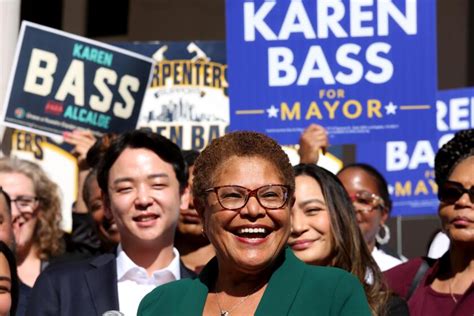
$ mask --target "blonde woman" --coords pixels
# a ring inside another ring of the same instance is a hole
[[[18,275],[21,282],[20,291],[20,299],[18,315],[20,315],[27,299],[28,294],[42,270],[47,266],[51,258],[58,256],[64,251],[62,236],[63,234],[59,226],[61,218],[61,205],[58,187],[55,183],[51,181],[45,173],[37,164],[27,161],[14,158],[1,158],[0,163],[0,185],[11,198],[13,232],[15,237]]]

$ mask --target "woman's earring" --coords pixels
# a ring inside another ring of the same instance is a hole
[[[378,244],[379,243],[381,245],[387,244],[389,242],[390,238],[390,230],[388,226],[384,224],[381,225],[381,231],[382,229],[384,230],[384,234],[382,238],[380,234],[380,229],[379,231],[375,237]]]

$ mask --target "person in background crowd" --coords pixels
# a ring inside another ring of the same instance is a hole
[[[288,157],[275,141],[262,134],[251,132],[235,132],[214,140],[204,150],[195,162],[193,188],[194,204],[202,219],[204,231],[215,248],[217,256],[205,266],[198,279],[178,281],[159,287],[145,297],[140,304],[138,315],[304,315],[308,314],[331,315],[370,315],[369,308],[361,285],[353,275],[338,269],[305,265],[286,246],[291,227],[290,218],[290,208],[293,203],[294,175]]]
[[[83,200],[94,222],[94,226],[101,242],[100,245],[101,252],[110,252],[117,246],[120,241],[120,236],[113,216],[108,216],[105,211],[102,199],[102,192],[99,186],[97,176],[98,168],[100,161],[111,144],[113,140],[117,139],[117,134],[113,133],[108,133],[97,139],[97,141],[88,149],[86,157],[87,164],[92,168],[84,182],[83,195]]]
[[[385,273],[390,287],[401,296],[407,298],[410,311],[412,316],[425,315],[472,315],[474,310],[474,164],[474,128],[456,133],[454,137],[439,150],[435,158],[435,180],[438,186],[438,197],[440,202],[438,212],[442,225],[443,230],[450,239],[449,250],[440,259],[432,260],[425,258],[419,258],[413,259]]]
[[[0,186],[11,196],[12,216],[12,223],[16,246],[15,248],[20,282],[20,299],[17,314],[22,316],[31,288],[40,274],[50,262],[50,261],[64,252],[63,233],[60,228],[61,212],[61,203],[57,184],[51,181],[42,169],[35,163],[15,158],[0,158]]]
[[[73,217],[73,230],[68,240],[67,247],[68,252],[82,253],[84,257],[89,257],[99,255],[114,250],[121,239],[113,219],[106,216],[104,211],[101,193],[97,180],[97,167],[102,156],[110,145],[111,141],[118,136],[112,133],[106,134],[96,140],[94,136],[90,131],[84,130],[76,130],[69,133],[65,133],[64,137],[65,141],[75,146],[71,152],[77,157],[78,165],[80,172],[78,186],[83,195],[79,195],[74,208]]]
[[[94,230],[99,239],[99,244],[97,248],[97,253],[105,253],[113,251],[120,242],[120,235],[116,224],[114,218],[106,215],[102,198],[102,194],[97,179],[97,169],[92,169],[84,180],[83,199],[90,215],[92,217]]]
[[[15,256],[8,245],[4,242],[0,240],[0,316],[17,315],[16,313],[19,297],[19,282],[17,272]]]
[[[5,242],[12,251],[15,249],[15,244],[13,232],[12,227],[11,200],[10,196],[5,192],[0,185],[0,241]]]
[[[369,165],[361,163],[356,163],[344,167],[337,175],[348,193],[353,203],[356,213],[357,221],[367,244],[368,248],[381,270],[385,271],[403,262],[400,259],[389,254],[379,247],[388,243],[390,236],[390,232],[388,227],[385,223],[391,211],[392,202],[388,190],[388,186],[386,180],[376,169]],[[384,230],[383,236],[379,231]]]
[[[33,289],[27,315],[101,315],[105,313],[119,310],[126,316],[136,315],[138,305],[141,299],[156,286],[185,277],[190,277],[195,275],[181,264],[178,251],[172,246],[180,208],[186,208],[188,203],[187,172],[186,166],[180,150],[176,145],[164,137],[147,131],[136,130],[123,133],[111,142],[103,155],[98,167],[98,182],[103,194],[103,200],[106,216],[114,217],[120,236],[120,243],[115,254],[108,253],[85,261],[66,264],[50,268],[41,275]]]
[[[338,267],[354,274],[364,286],[365,291],[373,315],[408,315],[408,309],[404,301],[390,296],[383,280],[383,275],[369,252],[356,221],[354,209],[347,193],[337,177],[328,171],[313,164],[301,164],[294,167],[296,179],[295,202],[291,212],[292,231],[288,242],[297,257],[308,264]]]
[[[73,226],[70,234],[65,234],[66,244],[66,251],[70,257],[77,260],[86,258],[97,255],[102,253],[101,242],[94,228],[94,223],[83,197],[86,178],[92,167],[86,158],[89,150],[97,142],[95,137],[91,131],[87,130],[75,130],[70,132],[64,132],[63,135],[64,142],[74,146],[71,150],[71,154],[77,159],[78,173],[78,192],[75,203],[72,207],[72,220]]]
[[[199,273],[203,266],[215,255],[215,251],[207,238],[203,233],[203,228],[201,220],[197,212],[194,207],[193,198],[191,193],[189,207],[185,209],[181,209],[175,237],[175,246],[178,250],[181,256],[181,259],[186,266],[197,273]],[[192,150],[187,151],[183,151],[183,155],[188,167],[189,174],[188,177],[188,186],[192,188],[193,178],[194,163],[199,154],[199,152]]]

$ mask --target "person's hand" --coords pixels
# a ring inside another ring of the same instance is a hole
[[[86,161],[86,156],[89,149],[93,146],[96,141],[96,139],[92,132],[88,130],[75,130],[71,132],[64,132],[63,135],[65,142],[74,146],[73,150],[71,152],[77,159],[78,167],[79,165],[79,170],[85,170],[89,168]]]
[[[324,155],[326,149],[329,145],[328,137],[325,128],[320,125],[312,124],[305,129],[300,138],[299,142],[299,146],[298,153],[300,157],[300,163],[317,163],[319,157],[319,153],[321,149]]]

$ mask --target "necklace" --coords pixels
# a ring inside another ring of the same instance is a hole
[[[455,304],[457,304],[457,300],[454,294],[453,293],[452,288],[453,278],[450,278],[448,283],[450,295]],[[228,315],[223,315],[226,316]]]
[[[257,286],[246,296],[242,298],[236,303],[229,308],[230,309],[225,310],[222,308],[219,299],[219,294],[217,290],[216,291],[216,301],[220,311],[220,316],[229,316],[231,312],[245,301],[252,295],[254,291],[258,286]]]

